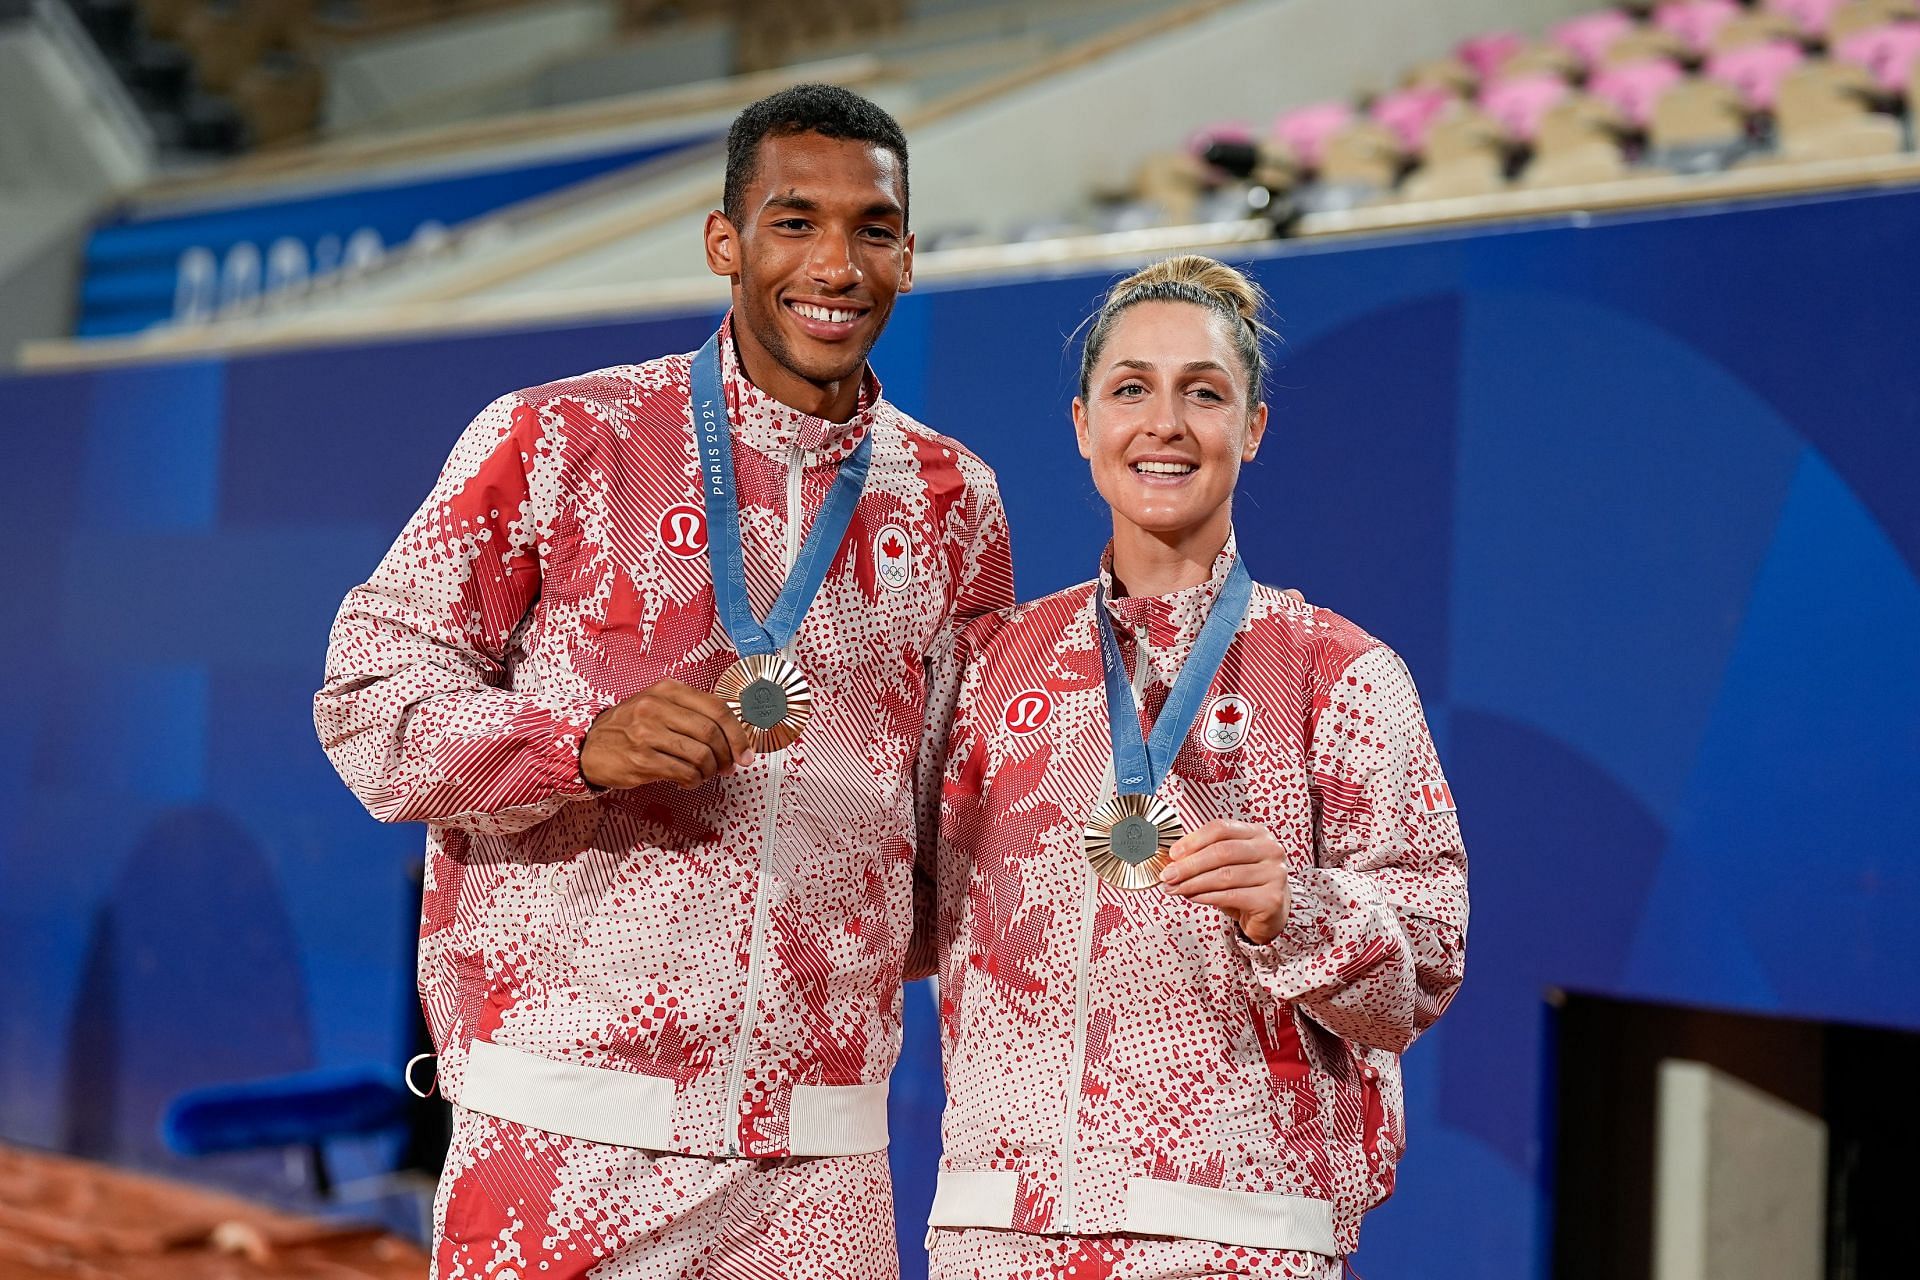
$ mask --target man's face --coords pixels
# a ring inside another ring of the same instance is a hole
[[[888,148],[809,133],[764,138],[760,144],[757,170],[743,197],[738,227],[720,213],[709,216],[706,240],[710,270],[731,278],[741,346],[758,345],[789,375],[821,388],[857,376],[890,315],[896,295],[910,288],[913,242],[905,227],[904,187],[898,158]]]

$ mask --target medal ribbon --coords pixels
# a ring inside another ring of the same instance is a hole
[[[789,644],[819,589],[849,525],[870,467],[872,437],[869,431],[844,461],[765,623],[755,617],[748,597],[731,443],[731,426],[721,385],[720,334],[714,334],[694,357],[692,368],[692,414],[702,476],[702,490],[708,525],[708,545],[717,613],[736,651],[743,657],[777,653]],[[800,519],[797,510],[787,518]]]
[[[1245,615],[1254,583],[1238,554],[1148,737],[1143,739],[1131,687],[1108,612],[1104,585],[1095,587],[1095,613],[1100,634],[1117,790],[1120,795],[1152,795],[1157,791],[1187,735]]]

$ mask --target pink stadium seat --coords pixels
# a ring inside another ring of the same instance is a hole
[[[1920,60],[1920,22],[1895,22],[1856,32],[1839,41],[1832,52],[1836,58],[1868,69],[1881,88],[1893,93],[1904,93],[1915,66]]]
[[[1788,15],[1808,34],[1824,34],[1832,15],[1847,4],[1849,0],[1764,0],[1763,8]]]
[[[1273,127],[1273,137],[1282,143],[1303,166],[1310,168],[1317,166],[1322,159],[1328,139],[1352,122],[1355,117],[1354,109],[1346,102],[1330,101],[1307,106],[1285,113],[1276,120]]]
[[[1643,128],[1651,122],[1654,108],[1661,96],[1686,77],[1678,65],[1666,59],[1648,59],[1600,69],[1595,72],[1588,85],[1589,94],[1611,104],[1632,124]]]
[[[1525,46],[1526,41],[1519,33],[1511,31],[1497,31],[1473,37],[1461,42],[1455,49],[1455,56],[1470,67],[1483,79],[1489,79],[1496,75],[1502,65]]]
[[[1557,25],[1550,33],[1550,40],[1570,51],[1589,67],[1596,66],[1612,43],[1633,30],[1636,25],[1631,17],[1617,9],[1605,9],[1579,16]]]
[[[1799,45],[1788,41],[1777,40],[1716,53],[1709,59],[1704,69],[1706,76],[1735,89],[1749,107],[1758,110],[1772,110],[1782,81],[1806,62],[1806,55]]]
[[[1372,118],[1393,133],[1408,152],[1417,153],[1423,149],[1426,135],[1434,122],[1446,109],[1459,101],[1455,95],[1443,89],[1429,87],[1406,89],[1385,95],[1376,100],[1371,112]]]
[[[1749,9],[1720,27],[1715,33],[1711,47],[1711,52],[1721,52],[1777,40],[1799,44],[1804,34],[1795,20],[1786,14],[1764,9]]]
[[[1572,88],[1559,77],[1550,73],[1540,72],[1494,81],[1484,88],[1479,99],[1482,108],[1516,138],[1530,142],[1539,131],[1540,123],[1549,111],[1572,94]]]
[[[1693,50],[1703,52],[1707,50],[1721,27],[1741,14],[1742,8],[1733,0],[1676,0],[1659,6],[1654,15],[1654,25],[1678,37]]]

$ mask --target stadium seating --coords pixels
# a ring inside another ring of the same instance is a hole
[[[1604,65],[1595,72],[1588,84],[1589,92],[1615,107],[1628,122],[1641,129],[1648,126],[1661,99],[1685,79],[1683,69],[1670,58],[1656,56]]]
[[[1764,8],[1769,11],[1783,14],[1794,21],[1800,31],[1808,35],[1818,35],[1825,32],[1829,23],[1837,12],[1848,6],[1850,0],[1766,0]]]
[[[1353,122],[1356,114],[1347,103],[1334,102],[1314,104],[1285,114],[1275,122],[1273,133],[1276,140],[1302,164],[1310,168],[1316,167],[1322,162],[1328,142],[1338,133]]]
[[[1900,150],[1906,145],[1902,122],[1875,109],[1878,87],[1870,73],[1858,65],[1834,60],[1810,64],[1786,78],[1780,86],[1773,113],[1779,157],[1790,160],[1883,154]]]
[[[1537,37],[1508,29],[1460,41],[1449,55],[1408,66],[1388,93],[1304,105],[1281,113],[1262,138],[1245,139],[1284,186],[1251,206],[1307,212],[1583,185],[1629,178],[1721,172],[1738,167],[1879,155],[1912,149],[1911,105],[1920,93],[1920,11],[1914,0],[1669,0],[1661,4],[1602,8],[1555,23]],[[1178,171],[1157,160],[1154,200],[1165,207],[1168,175],[1179,171],[1202,188],[1187,206],[1230,207],[1207,189],[1251,182],[1250,176],[1207,165]],[[1211,136],[1204,129],[1192,155],[1204,159]]]
[[[291,96],[241,88],[256,68],[266,67],[268,81],[316,81],[320,71],[314,53],[314,11],[310,0],[75,0],[74,9],[108,60],[135,95],[169,150],[230,154],[255,144],[309,133],[317,117],[318,95],[309,90]]]
[[[865,68],[846,82],[881,99],[909,125],[983,140],[946,150],[972,166],[1010,158],[995,174],[1018,191],[1001,204],[945,193],[919,244],[933,251],[1207,224],[1210,235],[1315,234],[1553,207],[1690,198],[1672,183],[1723,173],[1728,180],[1700,192],[1796,182],[1785,170],[1743,174],[1744,169],[1885,156],[1912,150],[1908,103],[1920,58],[1917,0],[1679,0],[1592,8],[1561,4],[1534,27],[1478,31],[1465,19],[1372,69],[1357,59],[1311,84],[1318,100],[1282,97],[1311,77],[1237,78],[1249,87],[1184,121],[1178,99],[1085,148],[1071,175],[1020,165],[1022,138],[965,115],[1033,74],[1076,76],[1075,49],[1123,28],[1198,26],[1205,7],[1165,0],[1070,0],[1025,12],[1010,0],[865,0],[829,17],[797,4],[703,49],[702,59],[737,66],[778,58],[839,61],[860,49]],[[525,3],[481,0],[74,0],[99,7],[98,30],[125,32],[131,5],[147,98],[169,103],[177,141],[216,149],[283,145],[204,181],[273,183],[301,171],[341,172],[397,130],[378,163],[398,169],[409,156],[441,163],[437,132],[509,151],[550,137],[562,152],[615,119],[573,110],[646,79],[626,53],[695,21],[730,24],[708,0],[672,6],[635,0],[554,0],[553,15],[606,3],[652,35],[609,28],[591,77],[570,74],[581,54],[544,65],[510,93],[466,89],[407,99],[407,68],[391,63],[358,93],[369,106],[356,133],[332,127],[325,146],[301,146],[320,118],[341,122],[340,96],[389,33],[420,42],[420,66],[460,22],[525,23]],[[673,164],[660,164],[514,214],[535,193],[432,216],[433,250],[411,251],[411,226],[382,233],[390,262],[276,310],[276,324],[297,309],[332,311],[496,290],[531,294],[685,270],[669,252],[669,222],[702,215],[710,194]],[[670,80],[645,128],[659,133],[673,111],[690,137],[748,98],[703,91],[733,82],[704,71],[684,85]],[[238,305],[208,300],[203,262],[179,259],[170,315],[200,323]],[[1045,91],[1058,118],[1098,107],[1079,87]],[[484,252],[476,229],[483,215],[501,239]],[[312,233],[311,261],[339,263]]]
[[[1719,32],[1725,25],[1741,15],[1741,7],[1732,0],[1684,0],[1678,3],[1663,4],[1655,12],[1653,20],[1656,27],[1680,39],[1689,51],[1698,54],[1710,50]]]
[[[1776,103],[1781,85],[1787,78],[1806,64],[1806,54],[1798,44],[1783,39],[1770,39],[1765,41],[1715,52],[1706,62],[1704,72],[1706,76],[1734,89],[1749,108],[1756,112],[1770,112]]]
[[[1530,143],[1537,137],[1546,114],[1576,93],[1564,78],[1549,72],[1532,72],[1491,79],[1479,97],[1479,106],[1517,141]]]
[[[1173,3],[1177,0],[1070,0],[1038,7],[1007,0],[573,0],[570,19],[546,20],[562,7],[542,0],[68,0],[148,112],[168,148],[233,154],[257,147],[369,129],[416,128],[682,85],[860,54],[883,58],[906,78],[935,93],[982,79]],[[404,61],[454,85],[416,84],[404,69],[369,76],[365,62],[389,56],[400,45],[419,54]],[[543,38],[516,57],[500,53],[519,31],[539,30]],[[356,106],[336,116],[336,91],[343,85]],[[486,56],[471,61],[475,39],[491,43]],[[682,44],[701,51],[692,59],[674,56]],[[923,69],[944,59],[944,75]]]
[[[174,149],[227,154],[310,136],[321,123],[327,67],[333,56],[364,41],[383,39],[535,3],[530,0],[243,0],[71,0],[85,25]],[[900,22],[902,0],[745,0],[740,4],[719,0],[620,0],[611,4],[615,25],[627,38],[699,21],[737,20],[732,69],[749,71],[779,66],[826,40],[868,38]]]
[[[1623,10],[1606,8],[1557,25],[1549,34],[1552,42],[1571,53],[1588,69],[1600,65],[1611,47],[1636,29],[1635,21]]]
[[[1722,52],[1774,41],[1797,42],[1801,34],[1800,26],[1788,15],[1774,11],[1755,9],[1744,11],[1719,27],[1714,34],[1711,44],[1712,51]]]
[[[1915,65],[1920,65],[1920,22],[1906,21],[1865,27],[1833,42],[1833,55],[1840,60],[1862,66],[1871,72],[1881,89],[1892,95],[1906,94]]]

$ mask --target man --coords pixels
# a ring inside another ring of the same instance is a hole
[[[315,723],[337,769],[377,818],[430,824],[419,977],[455,1131],[434,1212],[439,1277],[893,1277],[897,1264],[886,1161],[885,1084],[899,1047],[901,970],[912,926],[916,776],[935,779],[949,689],[930,689],[928,671],[968,620],[1013,599],[1004,511],[986,465],[884,402],[865,359],[912,274],[906,143],[893,119],[853,93],[810,84],[747,107],[729,133],[725,204],[705,224],[707,266],[731,281],[732,313],[704,351],[609,369],[502,397],[466,429],[432,495],[336,621]]]

